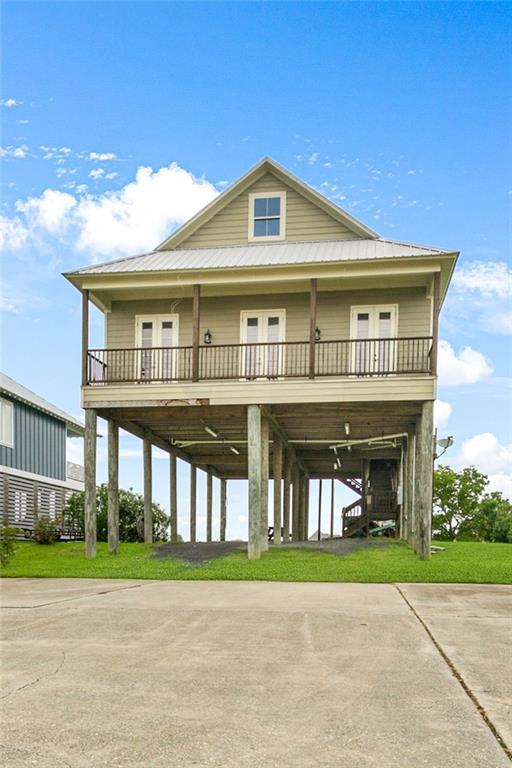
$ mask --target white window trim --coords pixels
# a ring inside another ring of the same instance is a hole
[[[136,347],[141,347],[142,339],[140,333],[142,326],[142,322],[153,321],[153,322],[170,321],[173,323],[173,332],[175,329],[176,335],[175,333],[176,342],[173,347],[179,346],[179,314],[170,314],[164,313],[162,314],[151,314],[135,315],[135,329]]]
[[[398,314],[399,308],[399,304],[386,304],[384,305],[352,305],[351,308],[350,331],[350,338],[353,340],[357,339],[357,314],[361,312],[384,312],[389,311],[392,313],[394,329],[390,337],[397,337],[398,333],[398,323],[399,319]]]
[[[247,318],[257,315],[266,315],[279,316],[281,321],[280,326],[281,333],[279,343],[284,343],[286,340],[286,309],[283,308],[279,309],[262,309],[240,310],[240,343],[244,345],[248,344],[246,336],[246,322]],[[247,377],[242,374],[245,367],[245,346],[243,345],[241,358],[241,374],[240,381],[246,381]],[[284,371],[285,363],[286,347],[282,347],[281,351],[280,366]],[[255,378],[260,382],[265,380],[264,376]],[[282,381],[282,377],[280,374],[277,379]],[[266,342],[257,342],[261,344]]]
[[[249,199],[248,222],[248,238],[249,242],[261,242],[280,241],[285,239],[286,233],[286,191],[265,191],[267,192],[249,193]],[[280,234],[268,236],[254,236],[254,200],[268,197],[280,197]]]
[[[286,342],[286,309],[282,308],[280,309],[262,309],[240,310],[240,343],[245,344],[249,343],[245,340],[246,322],[247,318],[256,315],[264,314],[265,315],[279,316],[281,320],[280,327],[282,330],[280,342]]]
[[[10,442],[3,439],[3,436],[0,429],[0,444],[6,447],[13,448],[14,446],[14,403],[11,401],[4,398],[0,398],[0,402],[3,410],[4,405],[8,405],[10,412],[10,430],[12,438]]]

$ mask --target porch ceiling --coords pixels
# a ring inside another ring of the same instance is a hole
[[[296,452],[297,456],[312,477],[359,477],[362,458],[395,458],[399,456],[399,448],[390,446],[378,447],[354,446],[350,452],[345,448],[338,451],[342,465],[341,470],[334,471],[333,464],[335,457],[330,445],[348,440],[358,440],[405,432],[413,428],[420,413],[421,402],[394,402],[390,403],[330,403],[295,405],[281,405],[265,406]],[[210,468],[217,476],[229,479],[243,479],[247,477],[247,406],[224,406],[117,407],[98,411],[101,417],[114,419],[120,427],[140,437],[146,434],[155,445],[166,450],[175,449],[179,457],[190,461],[202,469]],[[350,434],[347,438],[344,424],[350,424]],[[205,426],[214,431],[217,438],[207,432]],[[231,447],[235,448],[239,453],[232,452]]]

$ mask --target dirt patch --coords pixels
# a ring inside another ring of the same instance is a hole
[[[347,538],[345,539],[340,538],[336,539],[327,539],[319,541],[297,542],[290,542],[281,546],[287,548],[301,548],[322,551],[340,556],[346,555],[363,549],[387,546],[393,544],[392,540],[386,539],[367,539]]]
[[[227,541],[227,542],[165,543],[157,546],[152,557],[159,558],[171,557],[185,560],[190,563],[199,564],[204,564],[227,555],[234,551],[247,549],[247,544],[242,541]]]
[[[152,557],[161,558],[171,557],[181,559],[193,564],[204,564],[227,555],[235,551],[247,551],[247,543],[239,540],[225,542],[167,543],[156,545]],[[388,540],[356,539],[329,539],[318,542],[290,542],[282,546],[286,548],[301,548],[322,551],[341,556],[366,548],[387,546],[392,543]]]

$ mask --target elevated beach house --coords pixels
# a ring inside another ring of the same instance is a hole
[[[67,459],[67,437],[83,438],[85,428],[79,421],[6,375],[0,372],[0,515],[3,522],[30,534],[38,517],[44,515],[54,519],[62,514],[67,497],[74,492],[84,490],[84,467]]]
[[[221,539],[225,531],[226,482],[231,478],[248,478],[248,552],[252,559],[266,549],[270,521],[274,545],[307,539],[309,528],[309,479],[327,478],[345,483],[357,494],[354,503],[343,510],[342,534],[366,533],[380,521],[394,522],[398,535],[409,540],[424,558],[430,555],[433,451],[433,403],[435,399],[439,314],[458,255],[456,251],[384,239],[268,158],[263,160],[151,252],[80,269],[65,276],[83,294],[82,403],[86,411],[87,555],[95,555],[94,503],[96,420],[98,414],[109,422],[110,549],[117,550],[118,427],[144,440],[145,537],[151,541],[151,445],[155,445],[170,453],[171,536],[177,540],[176,457],[190,463],[190,536],[196,537],[196,469],[207,471],[207,538],[212,536],[212,480],[220,478]],[[102,349],[88,348],[89,302],[105,313],[105,339]],[[274,479],[269,520],[269,476]]]

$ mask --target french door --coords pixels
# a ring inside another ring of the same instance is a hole
[[[351,372],[357,375],[383,375],[394,372],[396,368],[396,355],[397,351],[395,338],[397,333],[397,320],[398,310],[397,305],[386,305],[382,306],[356,306],[351,308],[351,339],[355,341],[351,345],[352,350],[351,359]]]
[[[241,311],[241,342],[242,346],[241,361],[241,376],[248,379],[265,378],[277,378],[284,374],[284,347],[282,343],[285,337],[285,310],[266,310],[262,311]]]
[[[136,316],[136,345],[138,349],[136,355],[136,376],[143,381],[166,381],[178,378],[178,352],[176,348],[178,344],[178,315],[159,315],[149,316]]]

